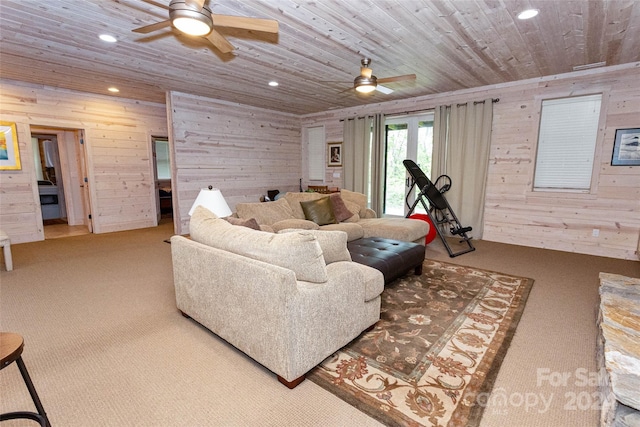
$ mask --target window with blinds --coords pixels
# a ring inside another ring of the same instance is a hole
[[[308,172],[309,174],[308,179],[311,181],[324,181],[325,177],[325,130],[323,126],[319,126],[317,127],[311,127],[306,129],[307,133],[308,149]]]
[[[581,191],[586,191],[590,190],[598,127],[602,94],[542,101],[542,108],[536,161],[534,183],[534,190]]]

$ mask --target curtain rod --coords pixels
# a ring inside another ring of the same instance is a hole
[[[374,117],[374,115],[368,115],[366,116],[351,117],[346,119],[341,119],[338,121],[342,122],[346,120],[350,120],[361,119],[369,117]]]
[[[473,101],[473,104],[476,105],[480,103],[484,103],[486,101],[484,100],[480,101]],[[497,103],[501,100],[498,98],[493,98],[492,101],[492,103]],[[467,102],[463,103],[455,104],[459,107],[463,105],[465,105],[469,103]]]
[[[407,111],[403,112],[388,114],[389,115],[399,115],[415,113],[420,112],[424,112],[435,109],[433,108],[428,108],[416,110]],[[342,122],[346,120],[350,120],[361,119],[368,117],[372,117],[375,115],[369,115],[365,116],[362,116],[345,119],[341,119],[338,121]],[[500,98],[492,98],[492,103],[498,103],[500,100]],[[483,100],[481,101],[473,101],[474,106],[475,105],[486,102]],[[468,102],[456,104],[459,107],[468,104]]]

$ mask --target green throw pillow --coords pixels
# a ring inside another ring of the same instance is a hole
[[[329,197],[323,197],[323,198],[316,200],[301,202],[300,204],[307,220],[312,221],[320,226],[328,224],[333,224],[337,223],[336,219],[334,215],[330,199]]]

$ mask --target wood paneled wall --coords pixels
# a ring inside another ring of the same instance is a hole
[[[610,166],[616,128],[640,128],[640,62],[619,66],[585,71],[411,99],[395,102],[384,103],[303,116],[302,127],[324,125],[328,141],[342,141],[342,119],[374,112],[394,114],[462,102],[481,100],[489,97],[501,99],[494,106],[493,129],[486,192],[483,239],[500,242],[625,259],[638,259],[640,228],[640,166]],[[603,111],[595,158],[593,186],[590,194],[538,192],[532,190],[541,103],[543,99],[571,96],[603,92]],[[331,170],[327,170],[327,185],[342,186],[342,178],[334,178]],[[593,237],[593,229],[599,230],[599,236]]]
[[[44,239],[38,192],[31,145],[31,126],[66,129],[79,129],[84,131],[87,163],[94,232],[100,233],[146,227],[157,225],[151,149],[151,135],[167,135],[166,105],[76,92],[0,79],[0,117],[4,120],[16,123],[23,169],[16,171],[0,171],[0,227],[17,243]]]
[[[235,212],[235,205],[240,202],[257,202],[269,190],[298,191],[301,174],[301,124],[298,116],[176,92],[169,92],[167,102],[171,126],[170,141],[173,169],[173,192],[174,222],[177,234],[187,234],[189,219],[188,213],[201,188],[212,186],[220,189],[231,209]]]

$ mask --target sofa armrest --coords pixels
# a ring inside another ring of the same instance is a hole
[[[364,215],[361,215],[361,218],[365,219],[370,218],[377,218],[377,215],[375,211],[369,208],[366,208],[364,212]]]
[[[309,230],[318,230],[319,228],[318,224],[308,220],[300,219],[287,219],[278,221],[271,225],[272,228],[276,233],[282,230],[288,229]]]

